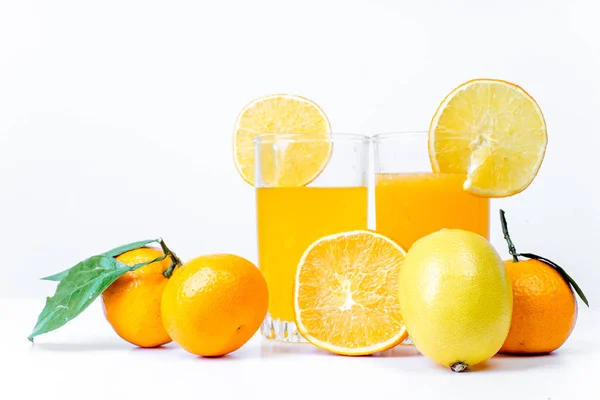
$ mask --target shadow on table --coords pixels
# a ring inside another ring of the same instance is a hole
[[[271,342],[263,340],[260,347],[260,354],[262,358],[267,358],[280,356],[303,355],[313,355],[337,357],[345,357],[318,348],[310,344],[306,343],[295,344],[287,343]],[[384,358],[421,356],[414,346],[406,345],[399,345],[392,349],[371,355],[359,356],[354,356],[350,358]]]
[[[411,345],[403,345],[401,344],[389,350],[379,353],[373,355],[373,357],[382,357],[386,358],[399,357],[403,358],[408,357],[418,357],[422,354],[417,350],[415,346]]]
[[[281,356],[302,355],[328,355],[329,353],[310,344],[306,343],[283,343],[274,341],[270,341],[266,339],[261,339],[260,350],[260,354],[262,358],[268,358]]]
[[[148,351],[163,351],[169,349],[163,346],[155,348],[143,348],[137,347],[124,341],[116,340],[102,340],[104,341],[84,342],[56,343],[33,343],[31,347],[31,351],[64,352],[79,352],[112,351]]]
[[[556,368],[560,366],[562,362],[560,355],[556,353],[548,354],[517,356],[498,354],[491,359],[469,368],[460,374],[467,375],[472,372],[501,373],[530,370],[540,368]],[[422,365],[428,364],[432,372],[446,374],[457,374],[450,371],[449,368],[442,366],[422,356],[414,346],[402,345],[382,353],[376,354],[371,357],[366,357],[373,366],[377,366],[382,368],[403,371],[407,369],[408,364],[400,360],[411,357],[422,357]],[[392,360],[395,356],[398,360]]]
[[[556,366],[560,364],[561,362],[559,355],[555,353],[546,354],[524,355],[513,355],[497,354],[491,359],[487,361],[469,368],[466,372],[479,372],[483,371],[494,372],[505,372],[530,370],[542,367],[545,368]]]

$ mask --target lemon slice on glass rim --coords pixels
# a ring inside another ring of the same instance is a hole
[[[483,197],[505,197],[514,195],[524,190],[532,183],[543,161],[547,144],[546,124],[541,109],[533,98],[522,88],[512,83],[494,79],[477,79],[466,82],[454,89],[439,106],[431,122],[429,133],[429,155],[433,170],[440,173],[465,174],[464,190]]]
[[[265,151],[265,157],[278,157],[282,159],[261,163],[261,177],[264,184],[268,186],[304,186],[313,181],[326,167],[332,152],[332,143],[327,139],[331,130],[329,122],[323,110],[315,103],[303,97],[286,94],[278,94],[255,99],[244,108],[237,118],[233,138],[233,151],[236,168],[244,180],[253,185],[255,184],[254,138],[261,135],[285,135],[299,138],[302,140],[290,140],[286,145],[285,151],[278,153]]]

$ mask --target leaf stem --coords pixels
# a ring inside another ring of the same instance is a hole
[[[518,256],[519,256],[509,234],[507,222],[504,210],[500,209],[500,215],[501,225],[504,237],[508,245],[509,251],[513,259],[513,262],[519,262]]]
[[[571,286],[585,304],[585,305],[589,307],[588,300],[581,289],[572,277],[571,278],[564,269],[554,262],[546,258],[530,253],[519,253],[517,252],[509,234],[505,213],[501,208],[500,210],[500,216],[502,229],[504,236],[509,248],[509,252],[512,256],[514,262],[519,262],[519,256],[540,261],[544,263],[557,271],[566,282],[571,285]]]
[[[163,255],[156,258],[150,261],[145,262],[133,265],[134,266],[129,267],[130,271],[134,271],[138,269],[153,263],[161,261],[167,258],[168,256],[167,254],[163,254]],[[125,265],[127,264],[122,264]]]
[[[172,276],[174,269],[181,266],[182,264],[181,260],[179,258],[174,252],[170,250],[162,238],[160,238],[159,243],[163,251],[166,256],[170,256],[172,261],[171,264],[168,269],[163,272],[163,274],[166,278],[170,278]]]

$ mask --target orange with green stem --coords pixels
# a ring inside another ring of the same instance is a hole
[[[584,303],[589,306],[587,299],[578,285],[566,272],[562,267],[550,260],[532,253],[517,253],[509,234],[504,211],[500,210],[501,225],[512,259],[505,261],[507,272],[513,291],[513,310],[510,331],[500,351],[501,353],[518,354],[539,354],[552,352],[560,347],[569,337],[575,325],[577,317],[577,304],[573,291],[575,290]]]
[[[58,329],[76,317],[94,302],[97,297],[102,295],[107,319],[119,335],[133,344],[144,347],[153,347],[169,342],[169,337],[162,326],[160,311],[162,292],[174,269],[182,264],[178,257],[168,248],[163,240],[161,238],[130,243],[91,257],[62,272],[41,279],[58,282],[54,296],[47,298],[46,303],[28,339],[33,341],[35,337]],[[162,250],[146,247],[152,243],[158,243]]]

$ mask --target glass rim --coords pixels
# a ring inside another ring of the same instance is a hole
[[[372,136],[372,141],[377,142],[387,140],[401,139],[405,139],[413,137],[428,137],[429,132],[426,130],[412,130],[408,131],[404,131],[381,133]]]
[[[265,143],[288,142],[292,143],[295,142],[334,142],[343,141],[368,143],[370,139],[367,135],[350,133],[328,133],[318,134],[324,136],[314,136],[305,134],[291,133],[276,133],[274,134],[262,134],[257,136],[252,139],[253,144]]]

